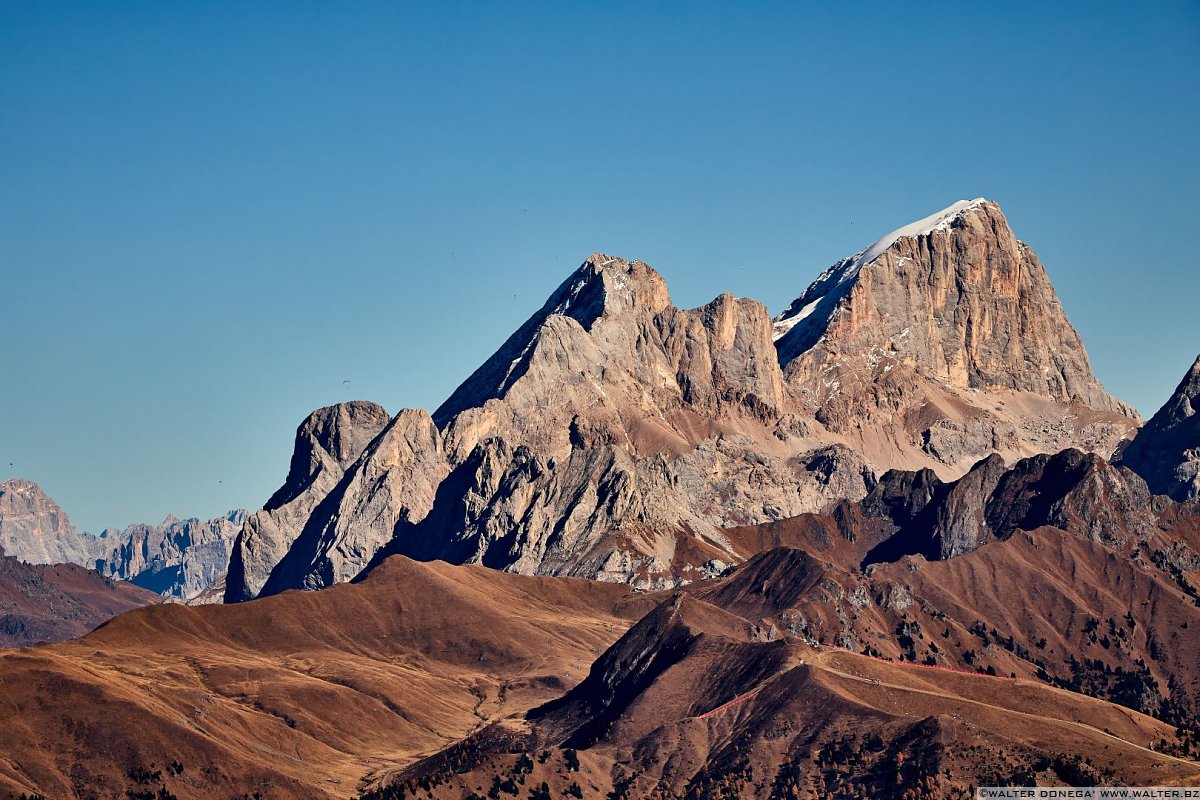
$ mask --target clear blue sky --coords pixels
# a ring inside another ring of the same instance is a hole
[[[1149,416],[1167,396],[1200,349],[1196,312],[1200,289],[1200,5],[1193,2],[933,5],[878,3],[690,4],[641,2],[520,4],[4,2],[0,6],[0,473],[37,479],[85,530],[260,505],[285,477],[294,427],[313,408],[353,398],[432,409],[592,250],[640,258],[662,271],[679,306],[696,306],[725,291],[760,299],[776,314],[826,266],[892,229],[965,197],[1000,201],[1019,236],[1038,250],[1105,386]]]

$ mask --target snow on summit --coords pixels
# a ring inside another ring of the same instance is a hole
[[[987,202],[986,198],[979,197],[973,200],[961,200],[935,213],[890,232],[853,256],[841,260],[822,273],[796,300],[775,319],[773,338],[777,341],[823,306],[830,306],[842,296],[848,281],[855,277],[861,268],[881,255],[900,239],[925,235],[935,231],[948,229],[950,223],[963,212]]]
[[[888,249],[899,239],[926,235],[935,231],[947,229],[951,221],[965,211],[976,207],[987,201],[984,197],[971,200],[961,200],[931,215],[891,232],[851,258],[855,270],[863,265],[872,261]]]

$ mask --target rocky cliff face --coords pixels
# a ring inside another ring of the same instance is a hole
[[[1110,456],[1120,440],[1137,427],[1136,412],[1107,394],[1092,373],[1082,342],[1067,318],[1044,269],[1033,250],[1015,237],[998,205],[981,199],[961,202],[888,235],[861,252],[832,266],[775,320],[776,343],[787,383],[798,391],[806,406],[827,428],[862,442],[863,449],[916,469],[912,454],[925,455],[942,478],[953,477],[993,451],[1011,459],[1078,445]]]
[[[1143,428],[1122,454],[1122,463],[1142,476],[1154,493],[1167,495],[1180,502],[1200,496],[1200,357],[1198,357],[1171,397]]]
[[[441,435],[427,412],[406,409],[397,414],[348,468],[338,483],[306,520],[304,528],[265,582],[263,592],[270,594],[290,588],[317,588],[349,580],[361,572],[380,549],[394,538],[397,526],[411,526],[420,522],[432,509],[436,489],[449,470],[441,450]]]
[[[312,517],[317,517],[317,526],[326,515],[327,503],[318,514],[318,507],[339,484],[348,469],[388,424],[389,416],[381,406],[367,402],[350,402],[314,411],[297,429],[293,455],[287,479],[261,510],[248,518],[233,547],[226,582],[226,598],[231,601],[248,599],[258,595],[273,570],[285,557]]]
[[[109,529],[98,535],[78,531],[70,522],[65,512],[32,481],[13,479],[0,484],[0,548],[5,554],[30,564],[77,564],[95,570],[105,576],[129,582],[167,597],[187,599],[199,594],[225,572],[232,546],[248,514],[241,509],[208,521],[194,519],[180,520],[172,516],[159,525],[135,524],[123,530]]]
[[[84,537],[71,523],[67,515],[35,482],[15,477],[0,484],[0,549],[3,553],[31,564],[66,563],[89,564],[97,550],[95,537]]]
[[[1101,388],[1036,256],[1011,233],[997,205],[964,202],[895,233],[828,271],[773,324],[762,303],[723,295],[695,310],[675,308],[660,274],[641,262],[594,254],[431,416],[411,409],[392,419],[368,403],[321,410],[301,427],[291,476],[264,511],[250,518],[235,549],[225,598],[232,600],[342,581],[388,553],[489,565],[522,573],[576,575],[656,587],[693,579],[742,557],[725,530],[831,509],[840,499],[862,499],[885,469],[931,469],[938,482],[959,477],[990,453],[1013,459],[1072,446],[1108,454],[1139,420]],[[342,429],[356,445],[333,456],[330,437]]]
[[[94,568],[102,574],[127,581],[166,597],[190,599],[201,593],[224,574],[229,562],[231,549],[248,515],[244,510],[237,510],[211,520],[169,518],[159,525],[135,524],[121,531],[106,530],[99,539],[100,546],[93,562]]]

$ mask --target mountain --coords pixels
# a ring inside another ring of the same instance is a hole
[[[95,568],[103,574],[129,581],[166,597],[191,600],[223,576],[228,566],[232,546],[249,513],[243,510],[236,510],[207,521],[194,518],[183,520],[171,516],[158,525],[138,523],[119,531],[107,530],[99,537],[104,546],[95,560]]]
[[[98,535],[78,531],[63,510],[33,481],[17,478],[0,483],[0,548],[8,555],[30,564],[76,564],[95,570],[108,577],[127,581],[169,598],[187,599],[198,595],[225,572],[233,542],[242,528],[248,512],[238,510],[207,521],[169,517],[161,525],[134,524],[123,530],[107,529]]]
[[[13,478],[0,483],[0,550],[9,555],[33,564],[66,563],[89,564],[93,557],[95,540],[83,536],[71,523],[67,515],[35,482],[19,478]]]
[[[233,546],[226,584],[227,596],[233,599],[248,599],[259,594],[275,566],[281,562],[306,529],[319,532],[336,509],[333,494],[346,474],[367,448],[389,424],[390,417],[382,407],[370,402],[349,402],[315,411],[298,426],[288,477],[261,510],[249,517]]]
[[[957,478],[990,453],[1010,460],[1073,447],[1107,456],[1140,424],[1135,412],[1103,391],[1036,255],[1014,237],[997,205],[983,200],[958,204],[893,233],[827,271],[774,322],[761,302],[724,295],[695,310],[675,308],[662,277],[646,264],[595,253],[435,411],[405,410],[391,418],[373,403],[352,403],[319,410],[300,426],[290,477],[264,510],[250,519],[235,545],[224,598],[231,601],[346,581],[389,554],[472,563],[528,574],[571,575],[663,588],[714,574],[745,555],[724,531],[831,509],[841,499],[861,500],[887,469],[929,469],[942,480]],[[333,447],[336,436],[353,446]]]
[[[134,608],[161,602],[158,595],[126,583],[117,582],[75,564],[33,565],[0,553],[0,648],[24,647],[38,643],[62,641],[83,635],[109,619]]]
[[[1143,428],[1123,452],[1121,462],[1145,478],[1153,493],[1168,495],[1179,502],[1200,496],[1200,357],[1198,357],[1171,397]]]
[[[979,462],[962,479],[944,484],[930,472],[908,473],[890,470],[860,505],[864,515],[889,521],[891,535],[863,559],[864,563],[895,560],[903,555],[921,555],[931,560],[943,560],[975,550],[989,542],[1006,539],[1017,531],[1051,526],[1131,553],[1154,539],[1160,516],[1169,504],[1155,504],[1145,482],[1130,470],[1112,464],[1097,455],[1069,449],[1053,455],[1040,455],[1021,460],[1008,469],[996,454]]]
[[[1094,376],[1081,340],[1069,321],[1035,252],[1015,237],[998,205],[982,198],[958,203],[892,233],[829,268],[774,321],[776,343],[786,382],[798,391],[808,411],[830,429],[850,437],[878,466],[901,466],[904,451],[915,445],[942,477],[953,477],[993,451],[1009,459],[1076,446],[1108,456],[1139,422],[1132,408],[1108,395]]]

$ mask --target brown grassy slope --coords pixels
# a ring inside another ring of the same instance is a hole
[[[109,619],[134,608],[162,602],[158,595],[130,584],[112,580],[81,566],[70,564],[31,565],[0,554],[0,648],[21,647],[44,641],[51,642],[62,641],[83,635]]]
[[[858,570],[855,557],[874,535],[861,518],[799,518],[763,526],[764,533],[808,554],[747,562],[744,573],[773,572],[729,584],[700,585],[687,589],[760,622],[763,628],[794,633],[804,639],[898,659],[902,658],[1041,678],[1200,728],[1200,558],[1200,520],[1195,507],[1171,505],[1146,533],[1115,536],[1112,545],[1049,526],[1011,533],[1003,541],[990,541],[972,552],[936,562],[912,555]],[[816,575],[803,590],[797,585],[796,575]],[[708,596],[715,591],[725,595],[739,586],[739,598]],[[748,529],[738,532],[747,541]]]
[[[127,789],[166,786],[180,798],[238,797],[260,791],[264,797],[347,797],[354,793],[361,778],[383,764],[392,765],[441,748],[498,716],[522,711],[565,691],[586,673],[588,663],[626,629],[629,615],[647,604],[626,587],[578,580],[521,577],[483,569],[392,558],[361,584],[342,585],[317,593],[292,593],[236,606],[159,606],[128,613],[75,642],[0,655],[0,787],[58,797],[122,797]],[[166,769],[174,762],[184,767],[177,776]]]
[[[625,587],[390,558],[364,582],[232,606],[147,608],[123,616],[77,642],[0,655],[0,786],[58,797],[110,797],[164,786],[180,797],[346,797],[375,782],[437,781],[435,796],[485,795],[494,779],[545,782],[557,793],[578,781],[585,796],[621,789],[630,797],[717,790],[753,798],[804,784],[835,796],[857,781],[878,796],[946,796],[983,782],[1092,780],[1150,783],[1200,780],[1190,764],[1146,751],[1147,743],[1174,736],[1171,728],[1135,712],[1035,682],[1039,668],[1064,684],[1078,679],[1087,692],[1158,710],[1165,695],[1183,712],[1194,708],[1200,612],[1178,575],[1157,565],[1149,550],[1131,554],[1050,527],[1000,540],[942,563],[913,557],[859,571],[835,563],[855,556],[835,540],[806,552],[785,547],[758,554],[726,577],[670,595],[637,595]],[[968,669],[990,669],[1018,679],[972,676],[830,653],[832,645]],[[1164,526],[1163,535],[1195,543],[1194,518],[1184,515]],[[838,529],[810,527],[766,536],[837,537]],[[578,753],[579,771],[569,770],[571,750]],[[1082,677],[1070,665],[1089,665]]]
[[[649,651],[667,660],[662,669],[632,669],[625,677],[637,687],[631,695],[604,691],[597,672],[564,699],[526,720],[493,725],[460,747],[400,772],[394,785],[423,790],[410,796],[464,797],[485,792],[498,783],[518,786],[521,797],[544,782],[553,798],[578,787],[585,798],[615,792],[617,797],[967,797],[971,785],[1020,782],[1058,784],[1071,781],[1190,785],[1200,779],[1200,763],[1152,751],[1146,745],[1173,736],[1172,727],[1128,709],[1028,680],[955,673],[916,665],[892,663],[828,648],[811,648],[794,640],[763,642],[731,636],[726,624],[706,625],[718,617],[690,598],[655,622],[662,647],[656,650],[651,630],[635,627],[604,662],[631,665],[627,655]],[[605,703],[614,696],[621,712],[614,718],[604,714]]]

